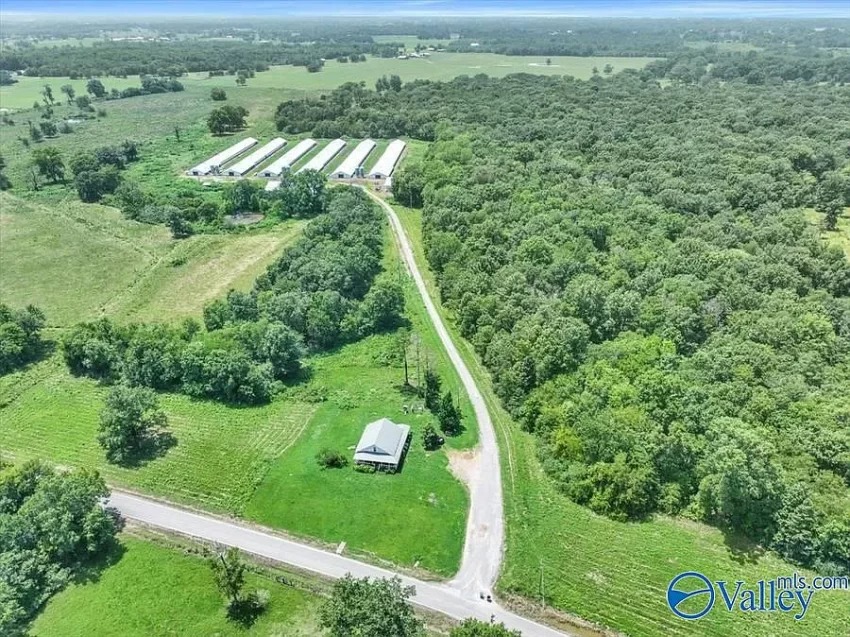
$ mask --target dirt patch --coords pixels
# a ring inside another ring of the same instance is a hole
[[[224,220],[227,225],[236,226],[254,225],[264,218],[263,214],[256,213],[254,214],[230,215],[225,216]]]
[[[480,454],[477,448],[473,450],[464,450],[462,451],[447,449],[446,452],[449,462],[449,467],[453,475],[464,484],[468,486],[473,483],[480,470]]]

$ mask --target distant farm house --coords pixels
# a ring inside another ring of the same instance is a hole
[[[375,469],[396,472],[402,464],[403,458],[408,448],[410,439],[410,426],[394,423],[388,419],[384,418],[366,425],[356,448],[354,458],[355,464],[372,465]]]

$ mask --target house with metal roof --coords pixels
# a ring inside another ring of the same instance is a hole
[[[385,417],[366,426],[355,449],[354,460],[356,464],[365,464],[373,466],[377,469],[394,472],[398,470],[409,445],[410,437],[410,426],[402,424],[396,424]]]

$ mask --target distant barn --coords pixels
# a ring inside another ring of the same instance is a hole
[[[356,464],[370,465],[379,470],[394,472],[398,470],[409,445],[410,437],[410,426],[401,424],[396,424],[385,417],[366,426],[356,447],[354,458]]]
[[[316,145],[316,141],[312,139],[304,139],[277,160],[258,173],[261,176],[269,178],[276,178],[280,176],[291,168],[293,164],[310,151]]]
[[[367,139],[360,142],[354,149],[333,172],[331,176],[338,179],[350,179],[355,176],[365,160],[376,146],[376,143],[372,139]]]
[[[304,165],[300,168],[298,172],[309,170],[320,171],[324,169],[330,162],[345,146],[346,142],[341,139],[335,139],[330,142]]]
[[[405,142],[397,139],[391,142],[368,175],[369,178],[378,179],[386,179],[391,176],[406,146]]]
[[[279,138],[275,138],[240,161],[224,170],[222,173],[228,176],[239,177],[243,176],[250,170],[276,153],[286,144],[286,140]]]
[[[204,176],[212,173],[217,174],[221,166],[227,162],[233,159],[258,143],[256,139],[249,137],[237,143],[187,171],[186,174],[193,176]]]

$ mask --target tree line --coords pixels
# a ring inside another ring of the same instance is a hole
[[[503,78],[465,77],[446,83],[410,82],[398,92],[375,93],[357,85],[345,85],[322,101],[284,102],[277,111],[285,125],[311,130],[331,127],[347,135],[404,135],[433,140],[423,161],[404,164],[393,182],[398,201],[424,206],[425,253],[437,276],[443,300],[491,372],[497,391],[512,414],[537,437],[543,467],[567,496],[616,519],[642,519],[658,511],[711,522],[774,548],[788,559],[830,573],[850,570],[850,442],[846,388],[850,385],[850,265],[840,249],[825,246],[802,210],[813,206],[827,228],[850,201],[845,121],[850,108],[844,89],[824,84],[720,82],[674,83],[662,89],[649,73],[628,72],[587,81],[519,75]]]
[[[259,278],[251,292],[234,291],[204,308],[204,331],[196,321],[188,320],[179,325],[149,324],[119,325],[106,318],[77,325],[63,336],[61,344],[65,362],[72,373],[112,382],[179,392],[194,396],[236,403],[252,404],[268,402],[283,381],[297,377],[305,353],[325,350],[372,333],[397,327],[403,313],[403,292],[399,284],[386,275],[379,277],[382,246],[381,215],[363,193],[353,189],[338,189],[330,193],[327,213],[312,220],[301,237]]]
[[[259,46],[252,42],[194,39],[186,41],[156,42],[102,42],[89,47],[67,46],[58,47],[6,48],[0,54],[0,69],[15,71],[24,70],[24,75],[38,77],[67,77],[75,78],[98,77],[159,76],[175,78],[191,72],[222,71],[235,73],[239,70],[263,71],[274,65],[306,66],[329,59],[367,54],[382,57],[395,57],[396,47],[373,43],[369,37],[365,41],[340,43],[330,42],[302,43],[269,43]]]

